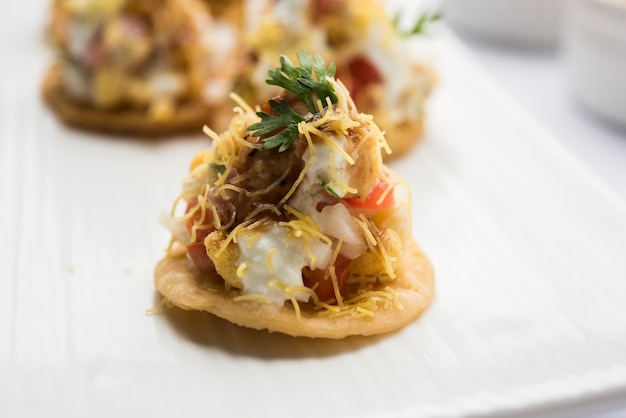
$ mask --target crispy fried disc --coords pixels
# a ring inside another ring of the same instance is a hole
[[[155,285],[159,292],[171,303],[185,310],[204,310],[238,325],[256,329],[266,329],[273,332],[279,332],[294,336],[340,339],[352,335],[372,335],[386,333],[401,328],[419,316],[429,305],[434,293],[434,276],[432,267],[428,259],[412,240],[407,246],[397,278],[388,285],[398,293],[398,300],[404,309],[399,309],[392,304],[387,307],[381,305],[373,317],[364,317],[354,318],[349,315],[333,318],[321,316],[307,305],[301,303],[302,315],[299,321],[289,301],[283,307],[252,301],[233,301],[234,297],[241,295],[241,291],[224,289],[224,282],[219,276],[200,273],[184,255],[176,257],[166,257],[160,261],[155,270]]]
[[[224,114],[228,113],[228,120],[232,113],[232,106],[228,109],[218,108],[209,106],[199,101],[189,102],[178,106],[173,117],[166,122],[156,122],[147,117],[146,112],[132,109],[110,110],[98,109],[88,105],[75,102],[65,93],[61,84],[60,73],[57,67],[52,67],[47,73],[42,86],[42,93],[45,101],[62,121],[69,125],[79,128],[121,135],[136,135],[146,137],[163,137],[188,132],[200,132],[205,124],[215,124],[223,125]]]

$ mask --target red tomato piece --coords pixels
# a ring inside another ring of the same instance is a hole
[[[197,242],[187,245],[187,253],[190,258],[198,268],[200,271],[209,273],[216,271],[214,264],[207,254],[206,248],[203,242]]]
[[[358,102],[362,91],[372,84],[380,84],[384,82],[384,78],[373,62],[367,57],[363,55],[359,55],[350,59],[346,65],[337,69],[336,77],[344,83],[350,92],[354,100]]]
[[[208,211],[206,213],[203,222],[199,224],[202,215],[200,211],[196,211],[187,222],[186,226],[189,231],[191,231],[192,227],[197,224],[195,236],[195,241],[187,245],[187,253],[190,258],[202,272],[215,272],[215,266],[207,254],[204,240],[208,234],[214,231],[213,219],[212,212]],[[187,208],[187,212],[193,210],[197,205],[197,197],[188,202]]]
[[[325,279],[326,270],[305,268],[303,271],[303,277],[305,286],[312,288],[318,282],[318,286],[315,288],[315,292],[321,301],[326,301],[335,298],[335,294],[332,279],[330,275]],[[351,260],[338,254],[334,264],[335,272],[338,282],[338,286],[340,293],[342,292],[349,275],[349,268],[352,261]]]
[[[314,0],[312,4],[313,6],[313,21],[317,23],[321,21],[325,16],[330,14],[336,11],[341,5],[339,1],[335,0]]]
[[[186,224],[187,229],[190,231],[194,225],[197,225],[196,229],[195,242],[202,242],[207,235],[215,230],[213,223],[213,215],[211,211],[207,210],[204,216],[203,222],[200,225],[200,220],[202,217],[201,211],[196,211],[188,220]],[[197,205],[197,198],[194,198],[188,202],[186,211],[187,213],[194,209]]]
[[[348,198],[343,200],[349,205],[357,208],[368,209],[386,209],[391,208],[394,204],[393,188],[387,193],[379,204],[379,201],[389,186],[392,187],[388,183],[384,182],[379,178],[367,197],[364,201],[357,199]]]

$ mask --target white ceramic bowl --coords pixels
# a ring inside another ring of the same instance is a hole
[[[564,56],[571,86],[575,93],[589,108],[605,118],[626,126],[626,0],[571,0],[571,7],[567,15],[563,46]]]
[[[471,32],[498,42],[511,43],[525,46],[542,47],[553,47],[557,45],[561,30],[561,14],[562,0],[443,0],[445,17],[451,25]]]

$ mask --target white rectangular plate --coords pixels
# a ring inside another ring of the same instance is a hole
[[[435,46],[441,79],[431,103],[426,137],[411,154],[391,164],[412,186],[414,235],[431,258],[436,270],[437,295],[430,309],[418,321],[392,335],[331,341],[299,339],[239,328],[207,314],[166,309],[159,314],[145,314],[161,300],[152,287],[152,270],[168,242],[168,234],[157,222],[160,212],[169,210],[193,154],[209,144],[203,136],[155,142],[113,138],[75,131],[61,126],[39,100],[39,83],[49,60],[41,36],[43,9],[19,21],[9,10],[2,20],[3,61],[0,86],[0,416],[110,417],[130,416],[381,417],[453,416],[523,411],[549,404],[563,405],[605,394],[626,394],[626,205],[589,173],[496,88],[453,37],[444,34]]]

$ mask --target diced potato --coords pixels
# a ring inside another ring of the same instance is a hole
[[[380,248],[375,247],[376,253],[369,250],[364,253],[352,262],[350,269],[350,273],[356,275],[377,275],[386,272],[387,268],[381,256]],[[387,256],[393,271],[395,272],[399,266],[403,248],[403,242],[399,234],[394,229],[386,229],[381,236],[381,240],[385,252]]]
[[[219,251],[226,237],[224,233],[219,231],[214,231],[206,237],[204,242],[207,249],[207,254],[214,264],[217,272],[225,281],[232,286],[240,289],[243,288],[243,284],[237,273],[237,261],[239,256],[237,244],[230,242],[226,248],[221,253]]]

